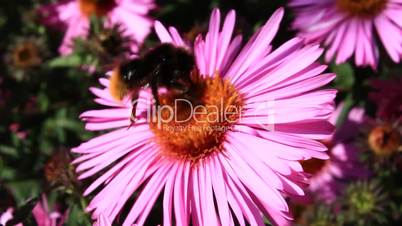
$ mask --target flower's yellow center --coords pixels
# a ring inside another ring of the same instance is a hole
[[[100,16],[104,16],[111,10],[116,6],[116,4],[115,0],[79,0],[79,5],[81,13],[85,16],[89,17],[92,15]]]
[[[373,129],[370,133],[368,138],[368,142],[370,146],[370,147],[375,154],[379,156],[388,156],[396,152],[400,146],[401,144],[401,137],[398,131],[394,128],[388,125],[382,125],[384,126],[379,126]]]
[[[388,0],[336,0],[337,7],[342,11],[346,12],[353,16],[364,17],[372,17],[377,15],[383,11],[386,7]]]
[[[14,64],[18,67],[24,68],[34,66],[39,64],[41,60],[39,55],[39,51],[37,46],[33,43],[28,41],[23,43],[22,43],[15,48],[12,55],[13,55],[13,60]]]
[[[223,151],[222,145],[225,138],[226,131],[230,130],[233,125],[239,118],[242,110],[243,102],[242,97],[231,83],[217,75],[210,78],[202,78],[194,72],[192,74],[194,86],[191,90],[189,95],[185,95],[181,94],[177,95],[171,93],[161,94],[159,98],[161,104],[158,108],[154,117],[150,124],[150,128],[154,132],[156,141],[160,145],[162,155],[191,161],[194,163],[201,159],[214,153]]]

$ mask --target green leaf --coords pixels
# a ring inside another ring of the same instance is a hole
[[[90,31],[94,33],[94,34],[98,34],[101,30],[103,27],[103,22],[102,18],[100,18],[95,15],[91,15],[90,18]]]
[[[355,82],[354,72],[353,67],[348,63],[344,63],[346,64],[335,65],[331,65],[331,68],[333,72],[337,75],[334,82],[336,87],[337,88],[341,90],[351,90]]]
[[[40,182],[36,180],[32,179],[28,179],[30,180],[24,180],[11,182],[7,183],[8,186],[12,192],[18,203],[21,203],[30,198],[38,196],[40,189]]]
[[[37,96],[37,100],[38,106],[41,112],[47,112],[48,108],[49,108],[50,102],[48,97],[44,91],[41,91]]]
[[[75,54],[71,54],[71,55],[59,57],[55,58],[51,60],[47,63],[48,67],[52,68],[59,67],[76,67],[82,65],[83,60],[80,56]]]
[[[0,158],[0,180],[9,180],[15,177],[16,173],[16,170],[13,168],[8,167],[10,166],[5,165],[6,163],[3,159],[1,155]]]
[[[18,156],[17,149],[14,147],[12,147],[4,145],[0,145],[0,153],[6,155],[13,156],[11,157],[16,157]]]
[[[348,116],[351,109],[354,105],[354,101],[351,93],[350,92],[346,98],[345,97],[343,108],[338,118],[336,123],[336,127],[338,128],[344,123]]]
[[[70,209],[70,213],[66,223],[67,226],[76,226],[87,225],[91,225],[91,223],[87,215],[84,210],[77,205],[73,205]]]

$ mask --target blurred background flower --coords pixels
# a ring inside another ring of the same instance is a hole
[[[352,1],[346,0],[314,0],[310,1],[300,0],[291,0],[289,4],[296,11],[296,18],[293,24],[293,28],[299,30],[301,36],[306,38],[308,42],[319,42],[328,47],[325,58],[327,62],[334,59],[337,64],[344,63],[354,55],[355,59],[354,61],[357,66],[370,66],[375,69],[378,63],[380,55],[380,51],[379,42],[383,45],[388,54],[396,64],[400,61],[402,54],[402,20],[398,15],[402,13],[402,3],[398,0],[357,0]]]
[[[384,80],[380,80],[376,79],[371,81],[371,86],[373,90],[369,95],[371,101],[373,101],[377,106],[376,117],[384,121],[392,124],[395,123],[400,123],[402,119],[402,79],[397,77],[396,79]]]
[[[370,181],[358,181],[350,184],[346,191],[345,200],[342,204],[344,205],[345,215],[345,219],[341,219],[347,224],[360,226],[371,225],[383,225],[387,223],[387,219],[389,219],[389,213],[387,210],[390,206],[388,196],[386,190],[385,192],[377,180],[372,180]]]
[[[304,170],[311,175],[309,182],[310,195],[323,201],[329,203],[335,202],[336,198],[342,195],[348,182],[364,178],[368,176],[368,171],[359,160],[359,148],[354,144],[357,140],[359,130],[364,126],[364,110],[360,108],[353,108],[350,111],[348,116],[342,126],[338,127],[333,135],[330,139],[322,141],[327,145],[330,158],[327,160],[322,160],[314,159],[301,162]],[[330,119],[333,124],[335,125],[345,105],[341,103]]]
[[[139,46],[150,31],[153,21],[147,14],[155,6],[152,0],[76,0],[64,1],[62,0],[57,3],[41,7],[39,10],[42,15],[44,24],[48,24],[58,26],[63,23],[66,28],[64,39],[59,49],[60,53],[64,55],[72,52],[73,44],[74,39],[79,37],[86,38],[90,28],[90,19],[92,16],[103,17],[107,26],[112,26],[117,25],[121,26],[124,35],[131,38],[130,46],[133,51],[137,51]]]

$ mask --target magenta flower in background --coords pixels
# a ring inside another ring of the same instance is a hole
[[[376,113],[377,117],[389,123],[394,121],[398,122],[402,122],[402,78],[390,80],[372,80],[371,85],[374,90],[370,93],[369,97],[377,106],[377,111]]]
[[[379,49],[378,42],[382,43],[392,60],[398,64],[402,56],[402,2],[399,0],[360,0],[356,1],[344,0],[291,0],[289,5],[296,10],[296,18],[293,24],[294,28],[300,31],[299,35],[305,38],[309,42],[319,42],[328,47],[326,53],[325,58],[327,62],[334,59],[337,64],[344,63],[354,55],[356,65],[361,66],[370,66],[375,69],[377,66],[379,58]]]
[[[0,225],[6,225],[7,222],[13,218],[13,215],[14,209],[10,207],[10,208],[7,209],[6,212],[2,213],[0,213]],[[20,223],[18,224],[14,226],[24,226]]]
[[[66,29],[63,41],[59,49],[60,53],[64,55],[71,53],[73,45],[73,39],[79,37],[84,38],[88,34],[89,26],[89,19],[91,15],[104,16],[106,19],[106,25],[120,25],[123,31],[123,35],[130,37],[134,40],[131,45],[131,50],[136,51],[144,39],[149,34],[154,20],[147,16],[148,13],[154,6],[153,0],[66,0],[60,0],[59,3],[41,7],[39,12],[44,16],[43,23],[54,26],[58,28],[65,27]]]
[[[64,221],[65,221],[67,216],[67,212],[63,214],[55,210],[51,210],[49,209],[47,197],[44,195],[42,195],[42,200],[37,203],[32,211],[33,216],[38,226],[60,226],[64,225]]]
[[[35,221],[38,226],[61,226],[63,225],[67,215],[67,213],[63,214],[60,213],[56,211],[50,211],[48,205],[47,197],[43,194],[41,201],[37,202],[37,203],[33,209],[32,212],[33,218],[34,216]],[[13,219],[13,215],[14,209],[10,207],[11,208],[8,208],[6,212],[2,213],[0,213],[0,224],[2,225],[6,225],[6,224],[9,220]],[[22,225],[24,224],[20,223],[15,226],[24,226]]]
[[[28,131],[21,130],[21,125],[18,123],[13,123],[9,125],[9,129],[11,133],[15,134],[18,138],[23,140],[26,139],[29,133]]]
[[[368,172],[359,161],[358,157],[360,151],[354,144],[359,131],[364,126],[364,110],[360,108],[353,108],[349,113],[348,117],[342,126],[336,130],[332,137],[324,142],[328,146],[329,150],[330,159],[326,160],[321,160],[313,159],[302,162],[303,168],[312,175],[309,179],[309,190],[312,196],[328,203],[332,202],[341,194],[345,187],[345,181],[368,177]],[[343,104],[340,104],[332,116],[330,120],[333,124],[335,124],[343,108]]]
[[[195,86],[190,96],[203,106],[232,106],[240,111],[233,110],[229,119],[214,121],[190,120],[183,124],[175,121],[162,122],[160,127],[161,118],[147,119],[146,115],[151,105],[152,94],[147,87],[141,91],[137,107],[137,120],[130,128],[131,102],[129,95],[120,102],[112,98],[109,89],[110,80],[102,77],[100,81],[104,88],[90,88],[96,96],[95,101],[106,107],[102,110],[90,110],[81,115],[88,130],[113,130],[80,145],[71,151],[82,155],[74,160],[81,179],[92,177],[97,179],[85,190],[84,195],[94,195],[87,209],[100,226],[102,222],[113,222],[134,193],[139,192],[134,204],[129,207],[128,215],[119,224],[126,226],[134,224],[143,225],[161,191],[163,195],[163,225],[189,225],[190,221],[195,225],[234,225],[235,219],[242,225],[264,225],[263,216],[268,217],[274,225],[290,225],[292,217],[284,196],[303,196],[307,178],[299,161],[313,158],[327,159],[326,147],[315,139],[327,139],[332,135],[333,125],[328,121],[334,109],[335,90],[318,90],[334,79],[335,74],[322,74],[327,67],[316,62],[323,52],[318,45],[304,45],[303,39],[292,39],[273,51],[271,43],[277,32],[284,13],[282,9],[277,10],[243,47],[241,34],[232,38],[235,22],[235,11],[229,11],[221,27],[220,11],[216,9],[211,16],[208,33],[197,37],[193,47],[187,46],[177,30],[172,27],[166,28],[157,21],[154,27],[161,41],[192,50],[195,56],[196,68],[194,72]],[[173,107],[169,94],[160,94],[161,103],[168,107]],[[178,106],[176,114],[184,115],[188,108]],[[213,128],[206,132],[203,128]]]

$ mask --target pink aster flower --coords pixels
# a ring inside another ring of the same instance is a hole
[[[41,201],[37,203],[32,211],[33,216],[38,226],[61,226],[63,225],[67,215],[67,212],[63,214],[55,210],[51,211],[48,205],[48,201],[46,196],[44,194]]]
[[[333,126],[328,120],[334,110],[333,101],[336,90],[318,90],[335,78],[335,74],[322,74],[326,67],[316,62],[323,51],[318,45],[305,45],[301,38],[293,38],[274,51],[270,44],[277,32],[284,13],[282,9],[277,10],[272,16],[251,38],[246,44],[242,46],[242,36],[232,37],[235,23],[235,12],[230,10],[222,24],[220,12],[217,8],[211,15],[208,33],[197,37],[193,47],[187,46],[177,30],[172,27],[166,28],[157,21],[154,27],[161,41],[192,50],[195,56],[196,68],[193,74],[194,86],[187,98],[191,104],[197,103],[199,107],[211,106],[185,122],[178,120],[163,120],[169,111],[158,110],[161,115],[148,118],[149,108],[153,106],[149,88],[144,88],[140,93],[137,106],[135,123],[130,128],[131,101],[128,95],[119,103],[109,93],[110,80],[106,78],[99,79],[104,88],[90,88],[97,97],[95,101],[106,108],[99,110],[90,110],[81,115],[88,130],[114,130],[82,144],[72,151],[81,155],[74,161],[81,178],[96,178],[83,194],[94,196],[87,209],[98,222],[114,222],[124,207],[128,208],[120,225],[127,226],[134,224],[143,225],[159,195],[163,192],[163,225],[189,225],[191,220],[193,225],[233,225],[237,221],[241,225],[264,225],[264,215],[275,225],[289,225],[292,217],[284,196],[303,196],[303,188],[307,179],[299,161],[314,158],[327,159],[326,147],[314,139],[326,139],[332,134]],[[192,109],[187,105],[172,105],[176,98],[167,92],[158,95],[163,107],[175,110],[175,115],[182,117]],[[212,113],[218,116],[229,113],[229,118],[205,120]],[[129,200],[135,201],[128,206]]]
[[[348,0],[291,0],[290,4],[296,11],[296,19],[293,25],[296,29],[300,30],[300,36],[304,37],[310,42],[319,42],[328,47],[325,58],[328,62],[334,58],[337,64],[345,62],[354,54],[356,66],[370,66],[376,69],[379,57],[379,50],[377,42],[380,41],[393,61],[398,63],[402,56],[402,16],[402,2],[399,0],[356,0],[352,1]],[[376,35],[380,38],[378,41]]]
[[[50,211],[48,206],[48,202],[46,197],[47,196],[43,195],[42,200],[38,202],[35,206],[32,211],[32,214],[35,220],[37,226],[61,226],[63,225],[67,215],[66,216],[67,212],[63,215],[60,213],[56,211]],[[14,210],[12,207],[8,208],[6,212],[2,213],[0,213],[0,225],[6,225],[6,223],[12,219],[13,219],[13,214]],[[16,225],[14,226],[24,226],[22,225],[24,224],[20,223]]]
[[[154,7],[153,0],[65,0],[60,0],[60,2],[56,4],[44,6],[40,9],[41,14],[45,16],[43,23],[56,26],[58,28],[65,25],[66,29],[65,36],[59,49],[60,53],[64,55],[71,53],[73,44],[73,39],[79,37],[86,37],[89,29],[89,19],[91,15],[104,16],[106,19],[106,25],[120,25],[123,31],[123,35],[133,38],[131,49],[136,52],[138,46],[150,32],[153,21],[146,14]]]
[[[29,133],[28,131],[22,130],[21,129],[21,125],[18,123],[13,123],[9,125],[9,128],[10,132],[11,132],[16,135],[19,139],[25,140],[27,137]]]
[[[101,214],[97,217],[97,221],[92,225],[95,226],[110,226],[112,225],[108,219],[108,217],[107,219],[104,215]]]
[[[0,225],[7,225],[5,224],[13,218],[13,215],[14,209],[10,207],[10,208],[7,209],[4,213],[0,213]],[[14,226],[24,226],[20,223],[16,225]]]
[[[305,171],[312,174],[311,178],[309,179],[310,183],[309,190],[312,194],[312,196],[329,203],[335,201],[336,197],[342,194],[342,191],[345,187],[345,181],[366,177],[368,175],[368,171],[362,165],[358,158],[359,153],[359,149],[354,145],[355,139],[364,123],[364,110],[360,108],[353,108],[349,113],[348,118],[341,127],[336,130],[333,136],[329,139],[324,141],[329,147],[329,154],[331,158],[327,160],[312,159],[302,162],[303,167]],[[330,120],[333,124],[335,124],[343,108],[343,104],[340,104]]]

